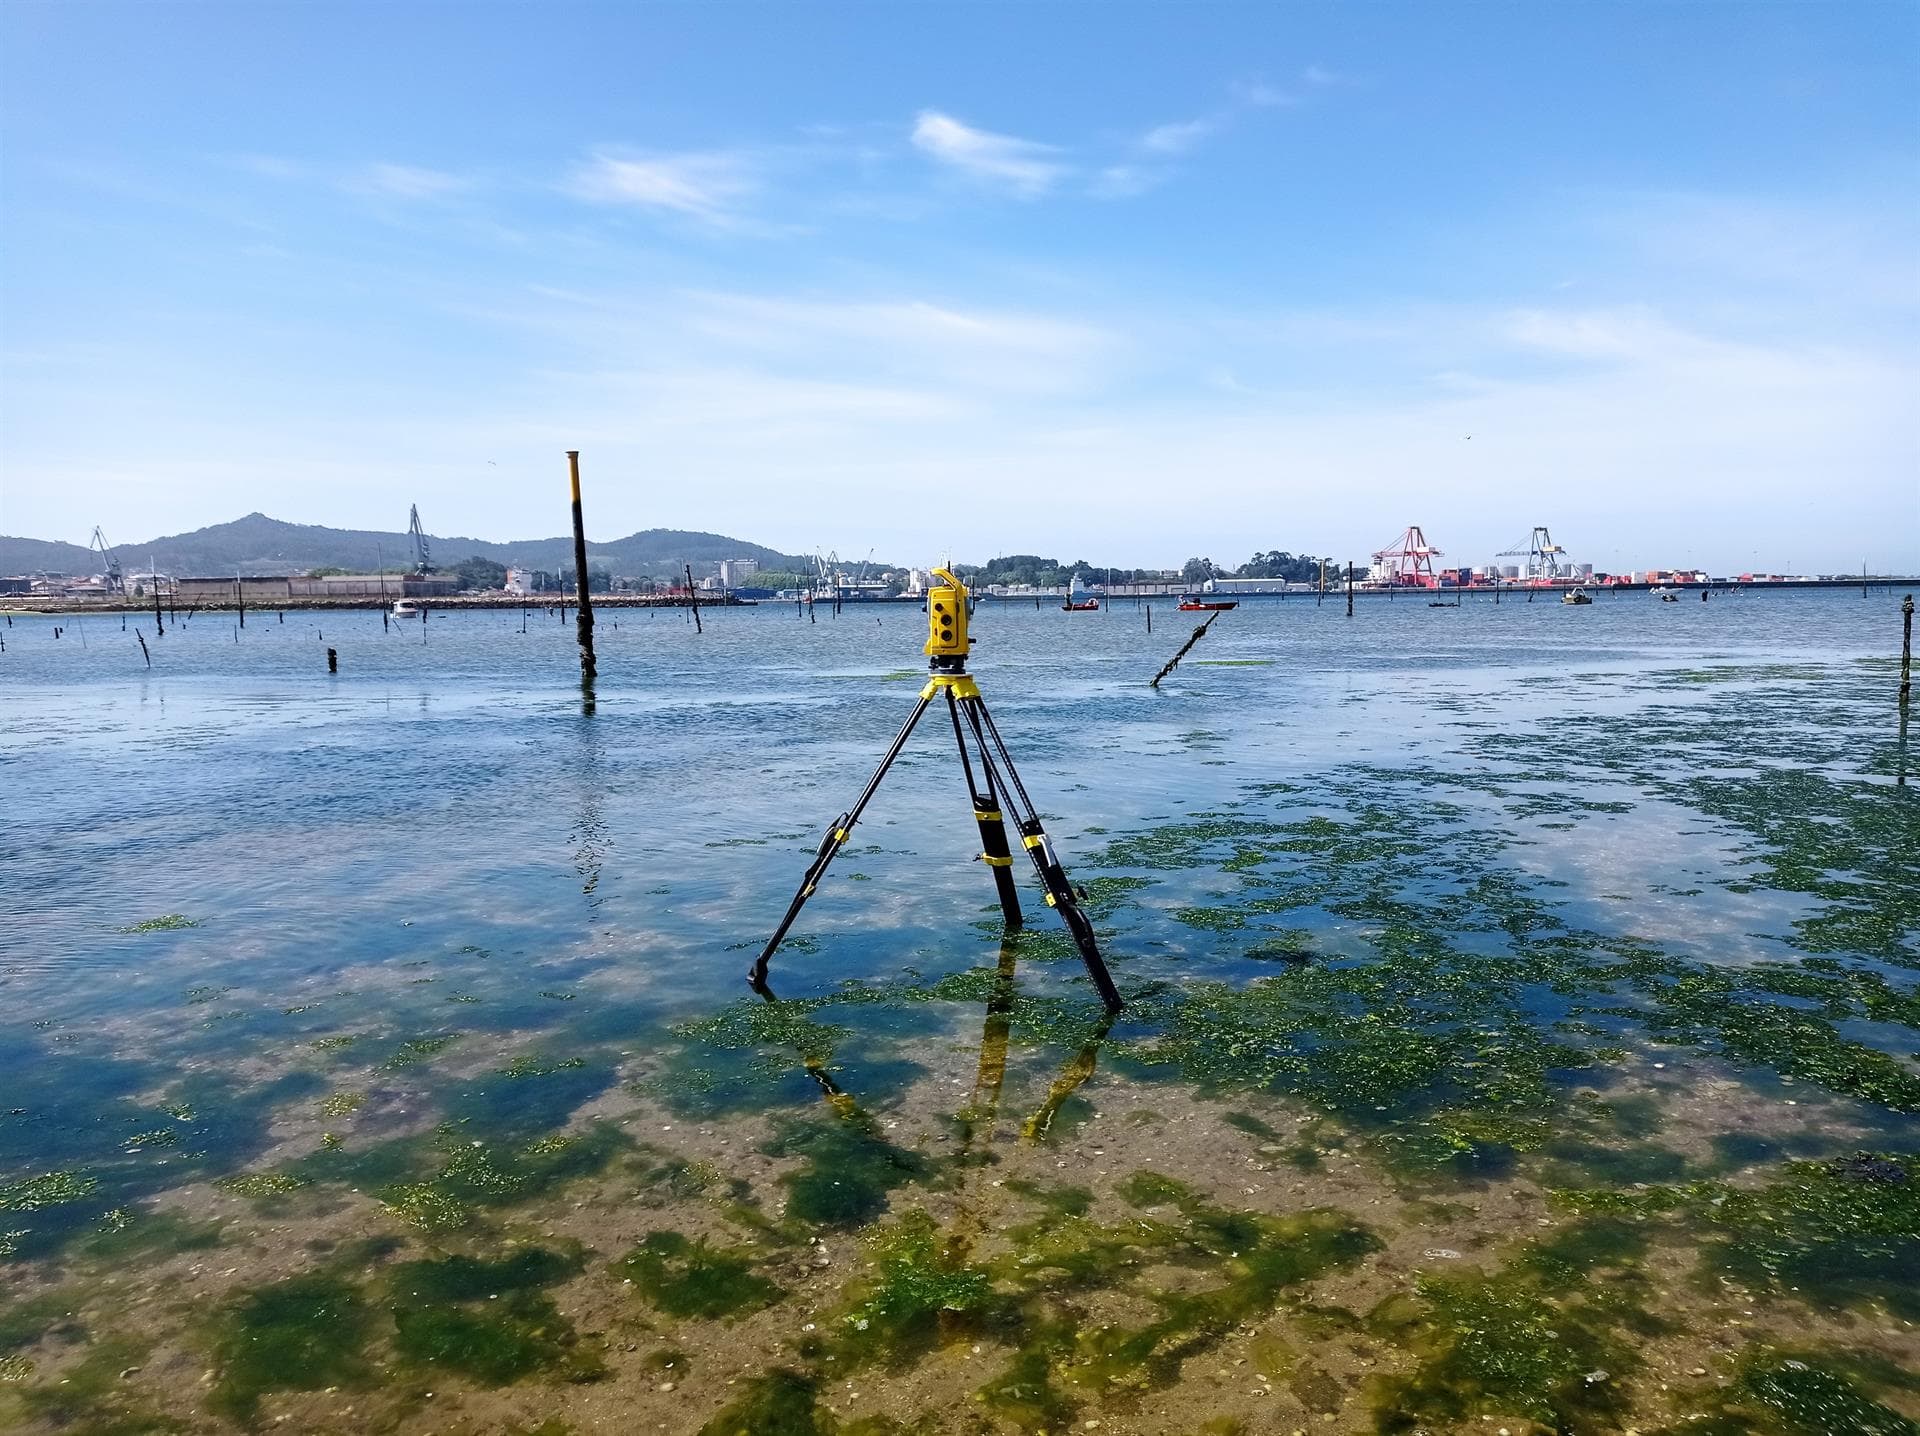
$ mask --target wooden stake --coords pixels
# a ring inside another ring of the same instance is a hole
[[[144,640],[144,636],[136,629],[136,636],[140,644],[146,664],[147,669],[151,669],[151,660],[150,653]]]
[[[330,647],[326,650],[327,658],[328,670],[330,674],[337,674],[338,668],[337,651]]]
[[[1212,623],[1221,615],[1216,611],[1203,623],[1195,629],[1193,634],[1174,656],[1150,682],[1150,686],[1157,688],[1162,679],[1166,677],[1205,634]]]
[[[697,600],[689,563],[685,568],[692,618],[698,634],[703,632]]]
[[[1346,616],[1352,618],[1354,611],[1354,565],[1350,560],[1347,566]]]
[[[1909,701],[1911,685],[1912,632],[1914,608],[1913,596],[1909,593],[1902,602],[1903,632],[1901,667],[1901,683],[1899,691],[1899,702],[1903,709]]]
[[[578,601],[577,636],[580,648],[583,683],[591,683],[598,674],[593,639],[593,618],[589,588],[579,472],[579,451],[566,451],[569,462],[571,502]]]

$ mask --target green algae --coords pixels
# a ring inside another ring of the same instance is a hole
[[[783,1294],[775,1283],[755,1273],[756,1255],[750,1248],[712,1248],[705,1239],[691,1240],[677,1231],[659,1230],[649,1233],[628,1255],[612,1265],[613,1274],[633,1283],[636,1290],[651,1306],[674,1317],[709,1319],[729,1317],[764,1308],[779,1300]]]
[[[1463,1421],[1487,1412],[1518,1412],[1564,1431],[1614,1430],[1620,1390],[1614,1380],[1623,1354],[1561,1308],[1526,1286],[1485,1277],[1424,1278],[1416,1285],[1422,1313],[1399,1331],[1420,1357],[1420,1366],[1411,1378],[1386,1378],[1377,1383],[1374,1397],[1377,1427],[1384,1432],[1415,1431],[1431,1420]],[[1391,1329],[1400,1312],[1380,1312],[1381,1324]],[[1607,1375],[1588,1381],[1595,1370]]]
[[[287,1173],[266,1172],[236,1175],[216,1180],[214,1185],[222,1191],[252,1199],[270,1199],[284,1196],[307,1185],[302,1178]]]
[[[175,913],[162,915],[119,928],[117,931],[128,934],[141,934],[157,932],[186,930],[199,926],[198,922],[183,915]]]
[[[574,1383],[601,1380],[607,1370],[595,1346],[581,1340],[571,1322],[563,1317],[543,1289],[570,1279],[582,1268],[580,1257],[529,1246],[493,1261],[458,1255],[399,1264],[390,1270],[388,1288],[394,1327],[394,1350],[403,1363],[423,1368],[456,1371],[485,1387],[502,1386],[537,1376]]]
[[[1021,1333],[1021,1344],[1007,1369],[981,1391],[989,1409],[1016,1423],[1060,1428],[1086,1399],[1164,1387],[1177,1381],[1182,1363],[1274,1310],[1289,1292],[1331,1271],[1351,1266],[1379,1247],[1377,1236],[1345,1214],[1322,1207],[1282,1216],[1221,1208],[1170,1177],[1141,1171],[1120,1184],[1122,1198],[1140,1208],[1170,1210],[1172,1217],[1144,1214],[1122,1221],[1096,1222],[1084,1217],[1048,1218],[1009,1233],[1015,1253],[990,1268],[995,1281],[1011,1289],[1012,1318],[1002,1317],[998,1324]],[[1073,1293],[1109,1288],[1124,1289],[1161,1309],[1161,1317],[1143,1325],[1089,1324],[1075,1313]],[[1201,1269],[1218,1278],[1213,1285],[1143,1286],[1141,1269],[1164,1264]]]
[[[0,1306],[0,1352],[7,1352],[54,1337],[76,1340],[85,1335],[85,1328],[74,1318],[73,1309],[78,1303],[72,1293],[56,1290],[34,1297]]]
[[[775,1118],[775,1134],[760,1150],[775,1157],[803,1157],[803,1168],[780,1178],[788,1193],[787,1214],[798,1220],[819,1226],[846,1228],[868,1223],[885,1210],[890,1193],[900,1186],[929,1180],[936,1171],[930,1159],[887,1141],[874,1117],[857,1108],[822,1118]]]
[[[1365,965],[1341,968],[1299,967],[1236,987],[1223,983],[1194,983],[1148,1019],[1162,1019],[1158,1036],[1129,1045],[1129,1055],[1153,1067],[1166,1065],[1207,1092],[1249,1086],[1278,1088],[1372,1129],[1388,1159],[1422,1167],[1487,1160],[1504,1150],[1536,1148],[1550,1137],[1562,1100],[1555,1077],[1560,1070],[1587,1067],[1594,1058],[1584,1047],[1547,1037],[1525,1016],[1524,997],[1531,971],[1522,965],[1441,955],[1411,947]]]
[[[1801,1298],[1839,1307],[1879,1301],[1909,1320],[1920,1319],[1920,1179],[1920,1160],[1913,1153],[1864,1153],[1831,1161],[1789,1161],[1765,1185],[1749,1186],[1709,1180],[1620,1191],[1555,1191],[1555,1201],[1566,1209],[1670,1225],[1699,1237],[1702,1268],[1761,1289],[1794,1292]]]
[[[358,1286],[327,1273],[311,1273],[253,1290],[229,1306],[216,1320],[213,1344],[218,1374],[209,1396],[209,1406],[219,1415],[251,1425],[263,1397],[278,1390],[317,1390],[336,1386],[357,1388],[369,1385],[374,1374],[364,1350],[375,1328],[375,1313]]]
[[[461,1039],[457,1033],[433,1037],[408,1039],[401,1042],[395,1052],[381,1065],[384,1070],[395,1071],[402,1070],[426,1061]]]
[[[1738,1396],[1775,1413],[1788,1430],[1807,1433],[1845,1431],[1854,1436],[1917,1436],[1920,1425],[1861,1392],[1855,1382],[1833,1365],[1810,1356],[1764,1351],[1748,1353],[1743,1359],[1733,1387]],[[1909,1391],[1920,1385],[1910,1379],[1903,1383]]]
[[[616,1154],[631,1147],[631,1141],[613,1127],[600,1124],[578,1134],[555,1133],[528,1143],[492,1143],[464,1136],[466,1127],[447,1123],[426,1139],[401,1139],[381,1150],[355,1155],[344,1153],[320,1154],[302,1164],[302,1173],[325,1174],[336,1163],[335,1178],[360,1176],[374,1181],[384,1207],[399,1220],[426,1231],[449,1231],[473,1222],[477,1209],[512,1205],[537,1198],[568,1182],[603,1170]],[[395,1174],[416,1168],[429,1152],[438,1156],[438,1170],[409,1179],[394,1180]]]
[[[30,1212],[82,1201],[99,1187],[99,1178],[83,1172],[57,1171],[28,1178],[0,1187],[0,1211]]]
[[[358,1110],[366,1102],[366,1093],[357,1091],[340,1091],[331,1094],[320,1102],[318,1109],[321,1116],[330,1118],[350,1115]]]
[[[534,1078],[547,1076],[565,1071],[583,1068],[587,1065],[586,1059],[577,1056],[546,1063],[529,1054],[522,1054],[517,1056],[506,1065],[495,1070],[503,1075],[515,1078]]]
[[[1917,1436],[1920,1425],[1874,1398],[1877,1393],[1920,1391],[1920,1377],[1870,1353],[1831,1349],[1783,1349],[1761,1343],[1740,1352],[1730,1381],[1688,1394],[1687,1405],[1693,1408],[1683,1420],[1659,1428],[1651,1436],[1824,1436]]]
[[[932,1346],[943,1320],[984,1307],[991,1296],[989,1273],[959,1262],[944,1247],[931,1215],[917,1208],[869,1234],[866,1243],[875,1274],[861,1285],[850,1309],[843,1314],[840,1348],[855,1360],[879,1358],[898,1366]]]
[[[186,1252],[212,1249],[222,1243],[223,1224],[217,1221],[195,1222],[170,1209],[151,1213],[125,1213],[123,1219],[104,1224],[102,1229],[79,1242],[74,1249],[81,1255],[96,1261],[121,1262],[134,1257],[150,1259]]]
[[[143,1361],[151,1347],[146,1343],[124,1336],[90,1340],[79,1362],[63,1369],[58,1380],[25,1387],[16,1397],[25,1415],[36,1417],[52,1429],[87,1436],[149,1436],[186,1430],[182,1422],[129,1406],[120,1386],[120,1372]]]
[[[839,1436],[839,1423],[816,1409],[819,1392],[819,1379],[785,1368],[777,1368],[751,1380],[742,1395],[701,1427],[697,1436]]]

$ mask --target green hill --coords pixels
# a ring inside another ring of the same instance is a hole
[[[180,534],[118,545],[116,550],[127,571],[145,570],[150,556],[162,572],[180,576],[300,573],[320,566],[367,572],[411,566],[411,543],[406,533],[340,529],[288,523],[255,512],[235,521]],[[626,576],[666,576],[721,559],[753,558],[766,568],[799,568],[806,561],[762,546],[715,533],[654,529],[611,540],[589,542],[589,564]],[[572,569],[572,539],[564,537],[495,542],[465,537],[429,536],[434,565],[445,568],[476,554],[512,566],[560,571]],[[0,535],[0,574],[25,574],[44,571],[83,575],[100,571],[99,558],[82,545]]]

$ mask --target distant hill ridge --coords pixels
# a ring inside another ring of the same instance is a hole
[[[171,536],[115,545],[126,571],[146,570],[150,554],[161,572],[177,576],[302,573],[323,566],[357,571],[396,570],[411,564],[411,542],[406,533],[341,529],[284,522],[256,512],[237,520]],[[589,541],[589,565],[629,576],[677,574],[688,563],[696,566],[722,559],[752,558],[764,568],[793,569],[808,566],[811,561],[745,541],[709,532],[650,529],[609,541]],[[429,535],[432,562],[443,569],[475,555],[512,566],[556,571],[572,569],[572,541],[569,536],[497,543],[473,538]],[[83,575],[99,571],[98,556],[82,545],[0,535],[0,574],[15,575],[46,571]]]

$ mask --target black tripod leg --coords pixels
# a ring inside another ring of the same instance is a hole
[[[836,819],[823,838],[799,889],[779,925],[753,965],[748,977],[749,984],[757,990],[765,989],[768,963],[839,850],[846,842],[853,828],[931,701],[930,693],[921,696],[872,776],[852,807]]]
[[[1075,942],[1099,994],[1110,1011],[1117,1012],[1125,1005],[1101,955],[1091,920],[1087,917],[1042,825],[1039,814],[1025,790],[1010,755],[982,699],[976,696],[960,700],[980,746],[983,765],[991,778],[995,773],[995,756],[1005,778],[999,785],[1002,798],[1015,811],[1016,825],[1045,890],[1045,901],[1059,912]]]
[[[983,765],[981,782],[976,782],[965,734],[962,728],[957,703],[950,688],[946,691],[950,715],[982,843],[981,859],[991,870],[1007,928],[1017,930],[1024,924],[1012,871],[1013,861],[991,767]]]

